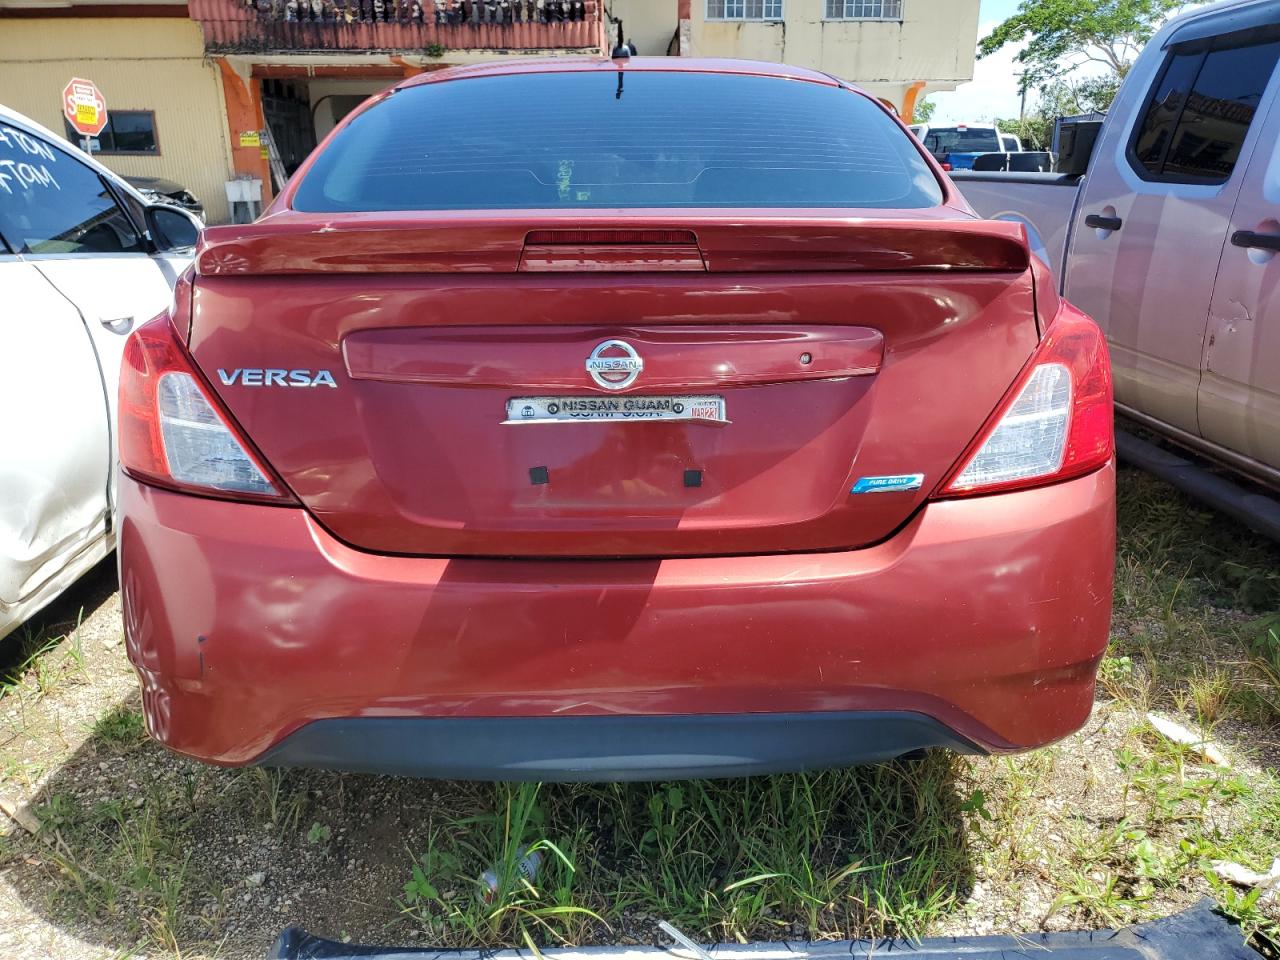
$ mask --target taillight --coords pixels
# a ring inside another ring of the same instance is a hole
[[[129,475],[146,482],[214,497],[262,502],[295,502],[269,470],[250,450],[203,381],[174,332],[168,316],[163,314],[140,327],[128,339],[123,355],[119,395],[119,444],[121,468]]]
[[[940,487],[942,497],[973,495],[1036,486],[1078,476],[1104,465],[1114,454],[1111,370],[1105,340],[1099,328],[1090,318],[1064,303],[1027,367],[986,426],[960,460],[960,465]]]

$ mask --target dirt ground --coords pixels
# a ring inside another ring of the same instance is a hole
[[[336,938],[400,944],[482,945],[656,941],[659,918],[704,941],[985,933],[1110,926],[1160,916],[1212,895],[1253,934],[1275,932],[1280,910],[1217,878],[1212,863],[1227,859],[1263,871],[1280,852],[1280,705],[1274,671],[1280,662],[1280,556],[1273,546],[1193,505],[1148,478],[1124,472],[1114,634],[1093,717],[1081,732],[1048,749],[1016,758],[930,758],[818,775],[684,784],[511,787],[332,774],[207,768],[170,754],[144,737],[136,682],[123,653],[119,594],[109,561],[0,653],[9,678],[0,695],[0,807],[0,924],[0,957],[102,958],[126,956],[260,958],[287,924]],[[488,904],[475,896],[475,878],[488,862],[543,839],[547,865],[531,889],[513,883]],[[1211,737],[1227,753],[1227,767],[1159,737],[1146,717],[1153,709]]]

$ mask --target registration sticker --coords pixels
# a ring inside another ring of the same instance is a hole
[[[529,397],[513,398],[507,401],[505,424],[584,422],[661,421],[713,423],[728,423],[725,413],[725,399],[721,396],[629,396],[625,397]]]

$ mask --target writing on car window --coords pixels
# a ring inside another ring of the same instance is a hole
[[[14,252],[24,254],[111,253],[143,252],[145,248],[141,235],[101,176],[89,166],[37,137],[0,122],[0,233]]]

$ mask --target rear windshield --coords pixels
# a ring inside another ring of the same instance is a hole
[[[953,152],[963,153],[968,152],[1000,152],[1001,146],[994,129],[956,128],[931,128],[924,141],[925,147],[937,156]]]
[[[844,89],[809,82],[737,75],[636,71],[515,75],[430,83],[402,89],[357,117],[326,147],[300,183],[292,207],[314,212],[342,211],[666,207],[928,207],[942,202],[941,188],[910,137],[868,98]]]

